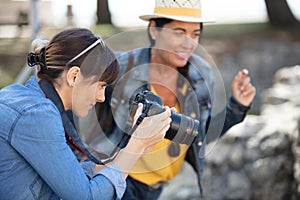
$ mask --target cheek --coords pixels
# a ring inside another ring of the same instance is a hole
[[[77,92],[73,96],[73,103],[72,108],[77,115],[81,117],[88,111],[90,104],[92,104],[92,100],[91,100],[93,95],[94,90],[93,90],[89,87],[80,87],[82,88],[78,88]]]
[[[164,38],[159,38],[161,39],[157,40],[157,45],[155,45],[159,48],[160,48],[164,50],[171,51],[174,49],[176,49],[176,47],[180,45],[179,41],[173,40],[169,38],[170,39]]]

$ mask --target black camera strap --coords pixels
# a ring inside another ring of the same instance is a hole
[[[134,126],[130,130],[128,134],[129,135],[131,136],[133,133],[142,122],[143,121],[146,116],[147,118],[147,113],[149,112],[151,105],[147,104],[142,113],[138,118]]]
[[[46,80],[39,80],[39,85],[42,90],[47,98],[51,100],[55,105],[59,111],[62,119],[62,123],[65,131],[65,134],[66,140],[69,145],[77,157],[78,160],[82,160],[79,158],[83,156],[78,157],[79,155],[74,152],[74,149],[81,153],[83,155],[88,157],[89,159],[97,164],[102,164],[102,163],[98,158],[97,160],[98,155],[96,155],[95,151],[82,141],[77,132],[76,127],[74,123],[74,120],[70,119],[70,116],[67,111],[65,111],[62,101],[51,82],[50,82]]]

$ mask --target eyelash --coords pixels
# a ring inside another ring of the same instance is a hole
[[[175,32],[176,37],[177,36],[182,36],[186,34],[183,32]],[[193,38],[199,37],[200,35],[200,33],[196,33],[198,34],[193,34],[192,37]]]
[[[98,84],[98,88],[102,89],[106,89],[104,88],[108,85],[104,84]]]

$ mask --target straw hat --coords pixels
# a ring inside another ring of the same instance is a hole
[[[156,3],[153,14],[145,15],[140,16],[140,19],[147,21],[154,18],[166,18],[180,21],[189,22],[214,22],[214,20],[212,19],[206,19],[202,17],[201,5],[200,0],[156,0]]]

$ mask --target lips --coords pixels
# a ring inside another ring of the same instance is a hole
[[[187,60],[188,60],[188,59],[190,55],[190,53],[184,52],[176,52],[176,55],[182,59]]]

